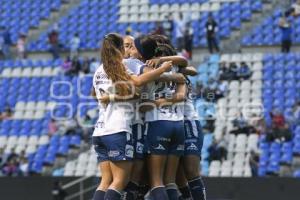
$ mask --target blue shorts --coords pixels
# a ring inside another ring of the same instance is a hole
[[[131,134],[126,132],[118,132],[120,133],[110,134],[112,135],[99,136],[93,137],[93,142],[94,148],[97,154],[97,157],[99,162],[108,161],[116,161],[133,160],[134,154],[133,139]]]
[[[184,121],[185,133],[185,146],[184,155],[196,155],[200,157],[203,144],[203,134],[201,130],[201,126],[199,121],[197,120],[186,120]]]
[[[134,151],[135,156],[133,156],[137,159],[144,159],[144,136],[145,126],[141,124],[134,124],[133,126],[132,124],[132,129],[134,145],[135,150]]]
[[[172,121],[160,120],[162,121],[157,121],[149,122],[146,124],[145,131],[146,134],[145,139],[145,149],[147,153],[157,155],[170,155],[170,154],[179,156],[183,155],[184,151],[184,142],[185,138],[184,133],[184,126],[183,121]]]

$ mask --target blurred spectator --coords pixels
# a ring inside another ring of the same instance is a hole
[[[2,164],[4,161],[4,155],[3,157],[4,153],[3,148],[0,148],[0,169],[2,165]]]
[[[274,110],[274,111],[270,113],[272,121],[272,130],[269,131],[266,139],[269,141],[274,141],[274,140],[278,142],[290,141],[292,137],[291,133],[283,115],[279,110]]]
[[[29,166],[28,160],[25,158],[20,158],[20,162],[19,166],[21,175],[24,176],[28,176],[28,172]]]
[[[4,39],[1,33],[0,35],[0,57],[1,59],[3,55],[4,58],[3,47],[4,43]]]
[[[18,59],[25,59],[26,57],[26,44],[27,36],[25,34],[21,34],[17,42],[17,55]]]
[[[8,29],[4,28],[1,35],[2,35],[3,38],[2,51],[3,54],[5,59],[10,59],[11,57],[11,52],[10,48],[12,44],[11,35]]]
[[[293,119],[292,124],[300,124],[300,120],[299,122],[300,118],[300,101],[298,102],[293,106],[293,111],[292,109],[293,113],[292,113],[293,115]]]
[[[265,134],[266,132],[267,127],[265,119],[262,117],[255,116],[257,115],[255,113],[252,118],[254,119],[252,120],[251,121],[251,126],[255,128],[255,130],[258,135]]]
[[[296,2],[292,4],[291,9],[292,15],[296,17],[300,15],[300,0],[296,0]]]
[[[1,170],[3,175],[8,176],[17,176],[19,173],[19,168],[18,168],[19,166],[16,159],[9,159],[11,160],[7,160],[7,162],[3,164],[2,168]]]
[[[87,113],[86,116],[84,118],[82,125],[82,137],[87,144],[90,140],[90,136],[92,135],[93,131],[93,122],[91,118]]]
[[[179,15],[179,19],[174,21],[175,27],[175,31],[176,43],[178,51],[182,51],[182,50],[184,47],[184,35],[185,23],[183,18],[183,14],[181,12]]]
[[[188,59],[192,59],[193,42],[193,36],[194,32],[192,26],[191,27],[191,22],[187,22],[185,27],[184,36],[184,49],[187,51],[188,55]]]
[[[155,28],[154,29],[151,33],[151,34],[156,35],[156,34],[159,35],[164,35],[165,34],[164,30],[160,21],[157,21],[155,24]]]
[[[230,72],[229,68],[228,68],[226,63],[224,62],[223,61],[220,65],[219,74],[219,80],[230,80]]]
[[[67,193],[62,187],[62,183],[58,181],[56,181],[53,186],[52,193],[53,200],[64,200],[67,195]]]
[[[225,137],[224,139],[222,138],[218,141],[214,138],[212,143],[211,145],[208,149],[209,154],[208,161],[210,162],[214,160],[222,161],[226,159],[227,157],[227,150],[224,145],[228,144],[228,141],[225,141]]]
[[[227,80],[229,81],[234,80],[238,80],[238,70],[239,70],[237,65],[235,65],[237,64],[232,62],[232,64],[231,62],[228,68],[226,65],[226,63],[221,63],[219,74],[219,79],[222,80]]]
[[[270,113],[272,120],[272,127],[275,128],[281,128],[285,127],[286,123],[285,124],[285,119],[283,115],[279,110],[275,109],[274,111]]]
[[[63,64],[61,66],[63,74],[68,74],[72,67],[72,63],[70,57],[68,56],[65,60]]]
[[[81,40],[80,39],[78,33],[75,33],[70,42],[70,55],[71,59],[72,59],[79,56],[79,49]]]
[[[213,133],[215,128],[215,117],[213,115],[209,114],[206,118],[205,116],[205,123],[203,127],[203,131],[209,133]]]
[[[228,80],[238,80],[237,74],[238,72],[238,65],[237,67],[236,63],[232,62],[231,64],[230,62],[229,69],[229,77],[230,79]]]
[[[89,69],[90,73],[94,73],[97,69],[100,63],[95,59],[97,58],[92,58],[90,64],[90,68],[89,66],[90,70]]]
[[[232,121],[233,127],[234,127],[232,131],[231,129],[230,133],[237,135],[238,134],[246,134],[248,135],[254,132],[255,132],[254,126],[253,128],[244,117],[242,113],[238,113],[236,118]]]
[[[218,25],[211,14],[210,14],[206,23],[206,32],[207,42],[209,49],[210,53],[213,53],[215,48],[216,52],[219,52],[219,48],[216,35],[218,30]]]
[[[166,19],[163,23],[162,25],[164,30],[165,35],[171,40],[174,26],[173,23],[173,19],[172,15],[168,15],[167,14]]]
[[[250,78],[252,74],[252,73],[248,65],[244,62],[243,61],[237,71],[237,75],[238,79],[242,80],[240,81],[245,80],[246,80]]]
[[[249,164],[251,169],[252,177],[257,177],[258,175],[259,159],[259,155],[253,150],[250,151]]]
[[[58,126],[55,119],[51,118],[50,122],[48,124],[48,133],[51,137],[52,136],[56,133],[57,133],[58,129]]]
[[[74,75],[78,75],[79,72],[81,68],[81,64],[78,58],[76,57],[75,56],[72,60],[71,74]]]
[[[11,108],[7,106],[4,111],[5,112],[0,113],[0,121],[6,119],[10,118],[12,115],[13,114]]]
[[[228,82],[223,80],[224,81],[220,81],[219,80],[218,85],[216,92],[216,100],[217,100],[226,96],[228,92]]]
[[[48,40],[51,47],[50,50],[51,55],[52,53],[53,59],[58,59],[60,56],[60,47],[58,37],[59,39],[59,34],[57,30],[52,30],[48,35]]]
[[[282,34],[281,41],[282,39],[281,48],[281,52],[285,53],[289,53],[292,43],[292,28],[290,23],[288,19],[289,15],[288,11],[287,13],[286,11],[281,17],[279,21],[279,26],[281,30]]]
[[[125,34],[126,35],[131,35],[132,34],[132,30],[131,27],[127,27]]]
[[[90,59],[87,57],[85,57],[83,61],[81,70],[84,74],[88,74],[90,71]]]

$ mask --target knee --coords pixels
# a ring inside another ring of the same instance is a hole
[[[186,166],[185,169],[185,174],[187,179],[190,180],[196,177],[200,176],[200,171],[197,167],[191,166]]]
[[[99,186],[98,189],[105,190],[107,190],[111,184],[112,182],[112,178],[110,177],[108,178],[102,178]]]
[[[123,190],[127,185],[129,182],[130,178],[129,177],[126,177],[122,178],[115,178],[111,184],[111,187],[119,190]]]

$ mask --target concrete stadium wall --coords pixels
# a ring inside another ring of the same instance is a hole
[[[284,178],[205,178],[204,181],[207,188],[207,200],[300,200],[300,179]],[[7,200],[52,200],[51,191],[54,181],[59,180],[65,183],[67,183],[77,178],[71,177],[65,178],[43,177],[31,177],[27,178],[0,178],[0,199]],[[98,178],[91,178],[85,184],[86,187],[97,184]],[[80,190],[78,188],[72,188],[72,190],[66,190],[70,194]],[[91,199],[92,195],[92,191],[83,198],[86,200]]]

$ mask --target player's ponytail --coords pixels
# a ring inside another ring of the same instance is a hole
[[[113,83],[117,83],[115,86],[117,94],[122,96],[131,95],[129,83],[124,83],[130,81],[131,79],[130,75],[128,74],[124,65],[122,62],[123,60],[124,51],[123,40],[121,36],[115,33],[110,33],[104,37],[101,50],[101,61],[102,59],[104,69],[107,75],[112,81]]]

